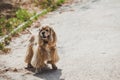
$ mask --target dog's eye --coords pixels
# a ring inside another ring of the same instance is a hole
[[[47,32],[49,31],[47,30],[46,30]]]

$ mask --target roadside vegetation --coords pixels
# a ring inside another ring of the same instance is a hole
[[[37,13],[34,11],[30,12],[29,10],[25,9],[24,8],[20,6],[20,4],[16,6],[17,5],[13,6],[11,5],[6,3],[5,5],[1,4],[0,5],[0,38],[4,37],[4,36],[9,34],[10,33],[15,29],[21,24],[25,22],[27,22],[27,23],[17,30],[15,31],[10,35],[3,40],[5,41],[0,42],[0,50],[4,50],[2,51],[7,52],[6,49],[9,50],[6,48],[5,50],[5,47],[7,44],[8,46],[12,38],[13,37],[17,35],[22,31],[29,27],[30,27],[30,26],[33,22],[34,21],[39,17],[42,16],[51,11],[53,11],[63,4],[66,1],[64,0],[34,0],[32,3],[42,11],[42,10],[47,9],[39,15],[38,15],[34,18],[36,19],[30,20],[31,17],[36,15]],[[7,6],[9,7],[4,7]]]

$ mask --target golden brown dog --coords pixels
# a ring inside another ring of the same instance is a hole
[[[56,39],[56,34],[53,29],[48,26],[44,26],[46,27],[42,27],[39,31],[37,38],[38,38],[36,43],[36,37],[34,36],[31,37],[29,41],[28,49],[27,50],[27,54],[25,58],[25,62],[27,63],[27,67],[29,68],[32,67],[36,68],[36,71],[34,72],[38,73],[38,70],[40,70],[46,66],[46,62],[47,63],[52,65],[52,69],[56,70],[57,69],[56,62],[58,62],[59,58],[57,52],[56,45],[57,37]]]

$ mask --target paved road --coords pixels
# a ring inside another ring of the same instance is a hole
[[[47,24],[53,26],[57,34],[58,38],[58,44],[57,42],[58,48],[58,52],[60,56],[60,60],[58,64],[57,65],[59,69],[56,71],[52,71],[37,75],[34,75],[30,73],[26,74],[24,70],[17,73],[12,72],[8,72],[5,74],[9,76],[13,79],[18,80],[71,80],[120,80],[120,29],[120,0],[93,0],[89,2],[82,1],[85,4],[81,4],[81,1],[77,1],[75,2],[71,5],[65,5],[56,11],[53,12],[48,14],[45,19],[41,20],[39,20],[43,26]],[[14,61],[11,65],[9,64],[6,65],[15,67],[15,65],[19,66],[20,68],[24,66],[24,62],[20,62],[25,58],[22,56],[26,55],[21,53],[25,53],[25,46],[24,48],[25,43],[22,44],[16,43],[17,46],[13,46],[15,42],[10,44],[14,47],[11,59],[5,62],[10,63],[10,60]],[[14,41],[20,41],[27,39],[28,35],[25,35]],[[1,58],[4,63],[4,58],[9,58],[10,56],[9,54],[7,57],[3,57]],[[37,29],[34,29],[33,32],[36,32]],[[12,56],[16,55],[17,57],[18,58]],[[14,53],[18,53],[17,55]],[[16,60],[13,59],[15,58]],[[19,61],[20,63],[17,62]]]
[[[59,68],[62,70],[61,73],[60,77],[66,80],[120,80],[120,69],[119,71],[120,65],[120,16],[120,0],[94,0],[94,1],[86,3],[81,6],[79,2],[67,7],[68,8],[63,8],[49,16],[48,17],[50,18],[45,19],[43,23],[45,24],[48,23],[54,26],[58,35],[59,40],[58,38],[59,53],[61,57],[61,59],[59,63],[58,64]]]

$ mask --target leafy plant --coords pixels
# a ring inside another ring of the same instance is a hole
[[[28,26],[29,28],[32,23],[33,23],[30,19],[22,28],[22,30],[25,30]]]
[[[2,26],[0,26],[0,36],[4,35],[3,34],[2,30]]]
[[[41,8],[44,9],[49,9],[47,10],[52,11],[55,10],[58,6],[62,6],[60,5],[66,1],[64,0],[35,0],[35,2],[38,6],[39,4]]]
[[[7,45],[9,45],[11,40],[11,37],[6,37],[4,40],[4,44]]]
[[[61,6],[63,2],[64,4],[65,0],[57,0],[56,4],[58,5],[56,6]]]
[[[15,28],[21,23],[22,23],[22,21],[16,18],[11,18],[8,20],[11,25]]]
[[[0,17],[0,24],[4,24],[5,18],[6,17],[2,17],[1,19]]]
[[[26,21],[33,15],[31,14],[27,11],[28,10],[23,9],[19,9],[16,13],[16,17],[20,20],[22,21]]]
[[[0,18],[0,36],[4,35],[6,32],[5,28],[6,22],[6,21],[5,17],[1,17],[3,18]]]
[[[0,43],[0,50],[3,50],[5,46],[4,45],[3,43]]]

